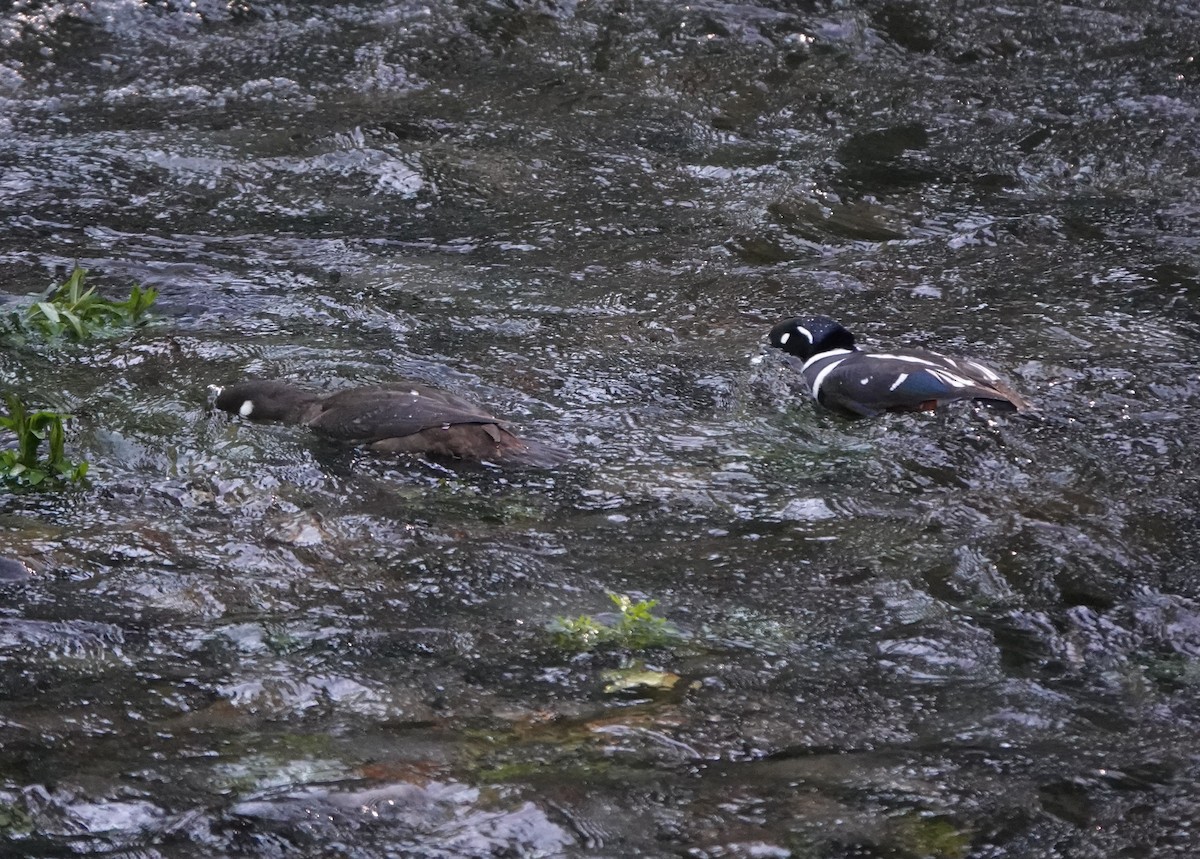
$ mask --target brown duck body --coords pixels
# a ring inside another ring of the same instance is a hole
[[[430,457],[544,467],[560,464],[568,459],[566,452],[515,436],[500,419],[472,403],[446,391],[413,382],[355,388],[325,395],[308,392],[283,381],[247,381],[223,388],[215,401],[218,408],[254,420],[303,424],[332,439],[360,444],[382,452],[423,454]]]

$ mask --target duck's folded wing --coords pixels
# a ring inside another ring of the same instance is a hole
[[[411,435],[429,429],[469,423],[480,424],[500,423],[499,419],[477,406],[450,393],[414,383],[410,386],[394,385],[353,389],[330,396],[323,401],[321,412],[308,422],[316,430],[339,439],[368,442]]]
[[[891,377],[878,380],[872,386],[872,396],[868,403],[869,407],[882,411],[928,410],[941,403],[967,399],[980,399],[1009,404],[1018,410],[1028,407],[1023,399],[999,379],[975,379],[947,368],[935,367],[912,367]]]

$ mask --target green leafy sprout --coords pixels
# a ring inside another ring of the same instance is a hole
[[[17,447],[0,450],[0,479],[11,486],[24,487],[36,487],[43,484],[49,479],[67,483],[82,482],[89,468],[87,462],[73,463],[66,458],[64,424],[69,415],[51,411],[29,412],[17,396],[10,394],[6,397],[9,414],[0,416],[0,430],[9,430],[16,435]],[[42,441],[48,441],[49,453],[43,458],[38,454]]]
[[[135,326],[145,321],[158,295],[157,290],[133,285],[128,299],[120,302],[108,300],[98,294],[94,286],[85,288],[86,270],[76,266],[67,280],[59,285],[50,287],[49,291],[22,312],[14,313],[14,321],[18,328],[37,332],[47,338],[65,337],[79,341],[110,332],[116,329]]]
[[[653,610],[658,604],[656,600],[635,601],[628,596],[612,593],[607,594],[618,610],[610,621],[584,614],[574,618],[558,617],[548,626],[558,646],[568,650],[589,651],[606,645],[635,650],[666,646],[682,640],[683,636],[679,629],[665,619],[654,614]]]

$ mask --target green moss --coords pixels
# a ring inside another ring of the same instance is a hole
[[[681,678],[675,673],[652,670],[640,662],[627,667],[607,670],[601,673],[601,678],[605,684],[604,691],[608,694],[622,694],[626,693],[649,694],[668,692],[675,688]]]
[[[25,810],[14,805],[0,804],[0,835],[11,836],[26,835],[33,831],[33,822]]]
[[[898,843],[905,849],[919,856],[931,859],[959,859],[967,854],[970,846],[971,835],[946,818],[919,814],[912,814],[899,820],[895,836]]]
[[[271,652],[277,655],[284,655],[302,650],[308,642],[292,633],[285,624],[277,623],[263,623],[264,642]]]
[[[1148,658],[1145,663],[1145,673],[1152,681],[1169,685],[1187,687],[1193,687],[1200,684],[1200,661],[1183,656],[1172,655],[1156,658]]]

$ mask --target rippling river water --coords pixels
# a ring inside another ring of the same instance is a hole
[[[1192,3],[1112,1],[1097,9],[1046,3],[785,2],[756,4],[643,2],[219,3],[24,0],[0,11],[0,288],[8,311],[80,263],[109,295],[137,282],[160,290],[158,324],[88,345],[9,343],[0,353],[0,382],[31,405],[71,411],[68,452],[93,464],[85,489],[0,495],[0,552],[29,568],[28,581],[0,586],[0,853],[22,856],[1152,857],[1200,855],[1200,546],[1196,526],[1200,409],[1199,7]],[[249,424],[212,411],[208,385],[273,376],[328,389],[408,378],[449,388],[510,418],[529,436],[572,449],[572,465],[543,473],[450,468],[337,447],[300,428]],[[814,312],[838,317],[869,346],[937,346],[1000,366],[1042,410],[1034,420],[968,406],[853,423],[817,409],[763,336],[778,318]],[[667,647],[567,652],[546,631],[555,618],[609,613],[611,592],[649,600],[684,636]]]

